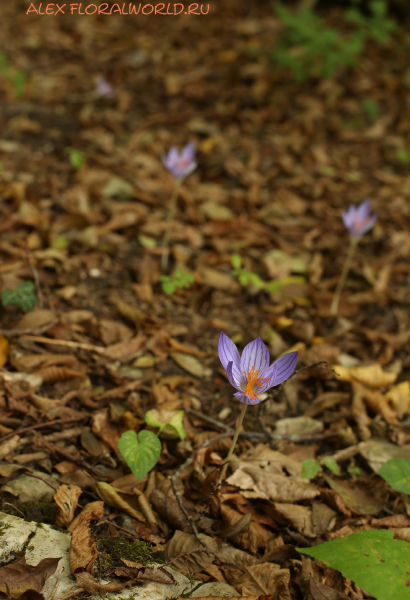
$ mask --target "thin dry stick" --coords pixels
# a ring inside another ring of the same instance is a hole
[[[37,342],[64,346],[83,349],[85,350],[94,351],[99,353],[104,354],[106,350],[106,348],[85,343],[75,342],[67,340],[59,340],[38,336],[27,335],[23,335],[22,338]]]
[[[55,600],[67,600],[73,596],[81,593],[84,592],[84,589],[80,587],[74,586],[73,588],[61,596],[60,596]]]
[[[17,430],[7,434],[0,438],[0,443],[1,443],[12,437],[16,435],[20,435],[29,431],[51,426],[57,424],[62,424],[75,421],[79,421],[84,418],[88,418],[86,414],[83,418],[75,418],[59,419],[45,423],[38,424]]]
[[[167,271],[168,266],[169,252],[169,246],[172,224],[175,215],[177,203],[178,194],[182,183],[182,179],[176,179],[172,196],[170,202],[166,228],[163,241],[163,247],[161,261],[161,267],[163,272]]]
[[[356,247],[360,238],[359,236],[355,237],[353,235],[350,239],[350,242],[348,251],[342,272],[337,286],[335,292],[331,305],[330,310],[330,315],[336,315],[337,313],[340,297],[343,288],[346,282],[347,277],[351,266],[352,261]]]

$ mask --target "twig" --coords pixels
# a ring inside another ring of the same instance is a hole
[[[91,344],[77,342],[66,340],[58,340],[50,338],[37,336],[27,335],[23,335],[22,338],[37,342],[42,343],[65,346],[69,347],[78,348],[99,353],[104,354],[106,350],[106,348],[100,346],[96,346]]]
[[[218,488],[215,484],[212,484],[212,489],[209,495],[206,503],[197,520],[198,524],[202,519],[206,513],[211,503],[213,495],[214,495]]]
[[[41,477],[33,474],[30,472],[25,472],[25,475],[35,478],[42,481],[52,488],[56,493],[58,488],[57,488],[54,486],[44,478]]]
[[[25,517],[25,516],[23,512],[21,511],[16,507],[10,503],[8,502],[3,502],[2,505],[2,507],[6,505],[10,506],[15,510],[21,514],[24,519]]]
[[[140,536],[138,535],[134,535],[128,530],[124,528],[123,528],[112,521],[110,521],[106,519],[106,520],[97,523],[96,526],[98,527],[104,524],[107,524],[112,525],[116,528],[128,534],[127,538],[128,537],[134,539],[138,538],[139,540]]]
[[[73,588],[61,596],[56,599],[57,600],[67,600],[73,596],[83,592],[85,590],[84,589],[80,587],[74,586]]]
[[[105,482],[106,478],[103,474],[98,471],[91,465],[85,461],[78,459],[71,454],[63,450],[56,445],[52,443],[48,442],[44,442],[43,445],[46,448],[50,449],[50,451],[57,453],[65,459],[75,464],[81,468],[92,473],[101,480]]]
[[[11,432],[0,438],[0,443],[1,443],[12,437],[16,435],[20,435],[29,431],[38,429],[58,424],[68,423],[69,422],[83,420],[79,418],[68,418],[66,419],[59,419],[46,423],[42,423],[38,424],[18,430]]]
[[[63,571],[64,571],[64,567],[62,567],[62,568],[59,574],[58,574],[56,582],[51,594],[48,600],[53,600],[53,598],[54,596],[60,581],[60,576]]]
[[[225,430],[233,433],[234,431],[231,427],[219,421],[212,418],[207,415],[189,407],[184,407],[184,411],[212,425],[217,428]]]

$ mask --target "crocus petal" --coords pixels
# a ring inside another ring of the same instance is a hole
[[[250,405],[254,405],[260,403],[259,399],[255,396],[253,399],[242,392],[238,392],[233,395],[241,402]]]
[[[356,212],[356,217],[361,219],[362,220],[369,218],[370,214],[370,199],[366,199],[357,207]]]
[[[239,390],[242,390],[241,383],[240,373],[239,373],[236,368],[236,372],[235,373],[235,368],[233,363],[232,361],[227,364],[226,373],[229,381],[233,387]]]
[[[295,369],[298,357],[298,351],[293,351],[295,352],[286,353],[278,359],[267,369],[260,375],[265,379],[269,378],[268,382],[264,382],[258,392],[261,393],[266,391],[272,387],[278,385],[288,379]]]
[[[262,371],[269,365],[269,352],[267,348],[260,337],[259,337],[254,340],[245,346],[241,357],[240,366],[240,371],[248,374],[253,366],[255,370]]]
[[[190,164],[191,163],[195,160],[195,145],[193,141],[191,141],[184,147],[181,153],[180,158],[183,160],[188,160]]]
[[[361,231],[362,234],[367,232],[368,231],[373,227],[377,220],[377,215],[373,215],[369,220],[363,227]]]
[[[219,357],[223,366],[226,371],[228,363],[232,361],[240,371],[240,357],[239,352],[236,346],[228,336],[222,332],[221,333],[218,345],[218,351]]]
[[[277,361],[268,367],[260,374],[260,378],[262,381],[261,386],[258,390],[258,393],[262,393],[266,391],[272,387],[277,377],[277,372],[278,368]]]

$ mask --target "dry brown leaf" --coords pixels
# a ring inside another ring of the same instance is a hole
[[[310,592],[314,600],[349,600],[349,596],[314,579],[311,574],[310,581]]]
[[[272,563],[262,563],[262,564],[246,566],[245,571],[241,576],[231,583],[242,596],[263,594],[272,596],[276,600],[291,600],[290,590],[289,592],[290,573],[288,569],[281,569],[280,566]]]
[[[244,464],[232,474],[227,481],[230,485],[235,485],[244,490],[250,490],[258,495],[256,497],[282,502],[294,502],[305,499],[311,499],[319,495],[320,491],[315,485],[307,482],[282,475],[270,472],[270,471]]]
[[[350,395],[344,392],[326,392],[316,397],[314,401],[310,403],[306,410],[304,412],[304,416],[314,417],[316,416],[325,410],[334,406],[340,403],[344,403],[348,401]]]
[[[173,492],[169,489],[167,494],[158,489],[154,489],[150,494],[149,499],[154,509],[164,520],[168,524],[174,529],[189,533],[191,528],[179,506],[177,501],[173,495]]]
[[[135,486],[134,492],[138,497],[138,502],[142,513],[146,519],[148,523],[151,523],[157,525],[157,521],[154,513],[148,500],[143,492]]]
[[[144,315],[139,308],[133,306],[121,301],[117,301],[117,309],[120,314],[129,321],[135,325],[139,325]]]
[[[121,433],[120,428],[112,424],[109,414],[109,409],[107,408],[93,412],[91,423],[93,433],[100,438],[113,449],[116,454],[119,454],[118,443]]]
[[[121,559],[125,566],[116,568],[115,573],[118,576],[124,576],[133,579],[154,581],[166,584],[176,584],[176,581],[172,574],[162,567],[151,567],[142,565],[125,559]]]
[[[36,565],[27,565],[24,552],[14,552],[18,559],[0,568],[0,598],[9,598],[14,599],[19,597],[25,592],[29,590],[40,592],[48,578],[53,575],[61,558],[45,558]]]
[[[90,454],[95,457],[99,457],[106,456],[110,453],[109,447],[105,443],[100,440],[92,433],[88,427],[84,427],[81,434],[81,444],[84,449]]]
[[[300,533],[306,537],[310,537],[311,538],[316,537],[312,520],[312,511],[311,507],[296,505],[285,503],[275,503],[273,513],[272,511],[272,516],[278,518],[278,514],[283,520],[290,525]]]
[[[245,550],[249,550],[252,554],[256,554],[259,548],[266,547],[269,536],[268,531],[260,524],[256,522],[252,522],[252,511],[249,511],[248,515],[241,516],[241,514],[225,504],[221,505],[221,513],[225,523],[228,525],[232,532],[229,532],[230,535],[223,535],[223,532],[218,534],[222,537],[227,537],[240,546]],[[241,528],[245,527],[243,532],[239,531],[235,534],[235,527],[238,523],[242,523]]]
[[[47,412],[54,409],[62,406],[62,400],[54,400],[32,393],[30,396],[30,401],[36,408],[42,412]]]
[[[20,330],[24,330],[35,329],[42,327],[52,322],[56,318],[56,314],[52,311],[47,309],[41,309],[37,308],[32,311],[25,314],[16,326],[16,329]]]
[[[84,571],[91,573],[93,572],[93,565],[98,555],[98,551],[94,542],[92,539],[89,525],[93,517],[92,512],[80,514],[77,524],[72,533],[69,555],[69,560],[71,572],[75,574]]]
[[[198,573],[204,569],[213,562],[214,557],[207,555],[203,547],[193,534],[185,533],[181,531],[176,531],[171,539],[165,546],[166,560],[168,562],[181,554],[189,552],[197,551],[190,555],[177,560],[173,563],[176,569],[184,573],[188,573],[188,568],[191,573]],[[216,553],[218,548],[216,541],[212,538],[203,534],[200,534],[201,539],[205,542],[210,550]]]
[[[0,444],[0,460],[10,455],[16,450],[20,443],[20,438],[17,434],[4,442]]]
[[[132,329],[120,322],[109,319],[101,319],[100,322],[99,332],[99,336],[102,341],[106,346],[114,344],[121,342],[127,342],[134,336]]]
[[[44,382],[50,382],[61,381],[66,379],[70,379],[80,377],[84,377],[85,373],[81,371],[77,371],[63,366],[49,366],[35,371],[33,375],[41,377]]]
[[[74,519],[74,513],[76,508],[77,508],[79,496],[81,495],[82,491],[80,487],[74,485],[70,486],[65,485],[61,485],[54,496],[54,501],[56,502],[58,509],[55,525],[61,529],[66,529]]]
[[[129,355],[132,355],[140,350],[145,340],[145,336],[142,334],[140,334],[128,341],[122,342],[108,346],[104,352],[104,356],[113,360],[118,360]]]
[[[398,425],[398,419],[394,411],[390,407],[388,403],[388,398],[381,393],[377,390],[367,390],[363,388],[362,391],[362,397],[364,402],[368,407],[372,411],[376,414],[380,415],[389,423],[393,425]]]
[[[85,505],[80,514],[76,517],[74,519],[68,527],[68,531],[73,532],[77,525],[79,521],[82,514],[86,514],[91,513],[91,520],[94,520],[102,518],[104,514],[104,503],[101,501],[95,501]]]
[[[325,474],[323,476],[331,488],[340,495],[344,502],[351,508],[361,514],[377,514],[385,505],[388,494],[383,480],[358,480],[354,481],[331,478]]]
[[[132,517],[140,521],[145,522],[146,520],[142,513],[135,509],[127,502],[123,499],[111,485],[105,482],[97,482],[96,484],[97,490],[101,498],[109,505],[123,510]]]

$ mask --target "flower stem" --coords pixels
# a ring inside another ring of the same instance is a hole
[[[177,200],[179,192],[182,182],[182,178],[178,178],[180,179],[176,179],[173,191],[170,202],[167,220],[167,224],[164,236],[163,243],[163,248],[161,260],[161,267],[163,272],[167,271],[168,266],[169,250],[169,244],[172,225],[176,210]]]
[[[217,485],[218,488],[224,479],[228,465],[233,453],[239,434],[245,414],[247,408],[247,404],[243,404],[241,412],[239,416],[234,435],[226,460],[222,468]]]
[[[360,238],[359,236],[355,237],[352,236],[350,239],[350,243],[348,251],[342,272],[337,286],[334,295],[331,305],[330,310],[330,315],[335,315],[337,314],[340,297],[341,293],[346,281],[351,265],[355,250]]]

